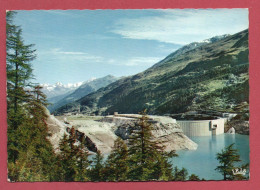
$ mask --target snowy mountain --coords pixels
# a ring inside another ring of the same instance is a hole
[[[42,91],[46,94],[48,99],[52,98],[56,96],[58,96],[66,94],[74,90],[83,84],[83,82],[73,83],[63,84],[60,82],[58,82],[54,84],[41,84],[42,88],[43,87]]]
[[[73,84],[63,85],[61,83],[57,83],[53,86],[48,86],[46,85],[45,89],[50,91],[47,92],[52,92],[52,94],[56,93],[57,95],[57,91],[59,93],[64,92],[64,93],[54,96],[48,97],[48,101],[53,105],[49,105],[48,108],[51,112],[58,108],[59,107],[71,102],[75,101],[88,94],[91,93],[116,81],[119,79],[111,75],[107,75],[107,76],[100,78],[92,78],[87,81]],[[68,90],[70,91],[65,91]]]

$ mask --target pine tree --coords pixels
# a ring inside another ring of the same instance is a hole
[[[153,178],[156,179],[165,181],[169,181],[173,180],[173,170],[172,165],[169,160],[169,158],[175,157],[178,156],[175,152],[176,151],[171,151],[173,152],[159,152],[161,153],[157,155],[157,160],[154,165],[154,172],[152,174]]]
[[[31,62],[36,58],[35,51],[37,50],[32,49],[33,44],[25,45],[22,37],[22,29],[14,25],[7,24],[7,29],[8,27],[7,34],[6,46],[7,52],[7,90],[9,103],[7,108],[13,109],[15,115],[19,110],[19,104],[23,102],[24,98],[24,88],[30,85],[29,81],[33,78]],[[17,125],[13,126],[17,128]]]
[[[103,162],[104,158],[100,151],[98,150],[94,158],[93,159],[93,166],[90,170],[89,172],[89,176],[91,181],[104,181],[104,168],[103,164],[104,164]]]
[[[105,164],[104,174],[105,180],[110,181],[126,181],[127,179],[127,175],[129,168],[128,164],[127,166],[128,156],[128,152],[127,147],[123,140],[118,137],[115,141],[114,144],[113,149],[111,153],[108,157]]]
[[[20,124],[15,132],[17,131],[17,142],[19,142],[16,148],[19,154],[19,155],[15,162],[9,162],[9,178],[13,181],[52,181],[55,179],[54,174],[54,165],[56,158],[51,144],[47,138],[49,135],[46,122],[47,118],[46,111],[46,98],[44,94],[40,91],[41,87],[37,86],[32,89],[34,90],[27,91],[27,97],[24,103],[24,115],[23,122]]]
[[[28,90],[27,93],[28,94],[26,106],[27,114],[27,121],[24,128],[20,132],[26,131],[27,137],[25,137],[31,139],[30,145],[35,149],[35,157],[41,161],[42,165],[39,165],[38,168],[41,167],[44,176],[50,181],[55,181],[55,170],[56,156],[54,152],[53,148],[48,138],[51,135],[48,130],[47,121],[46,123],[48,117],[47,112],[46,106],[48,105],[46,95],[41,91],[42,87],[38,85],[33,87],[32,86],[32,90]],[[24,138],[19,141],[23,141]],[[37,172],[37,168],[35,171]]]
[[[179,170],[177,166],[174,168],[173,174],[174,172],[173,176],[174,174],[174,181],[185,181],[187,179],[188,173],[187,169],[183,168],[180,170]]]
[[[79,150],[77,154],[77,168],[76,172],[75,181],[87,181],[89,180],[87,176],[88,176],[88,167],[90,166],[90,162],[88,158],[89,154],[87,149],[85,147],[85,139],[83,135],[80,140]]]
[[[192,173],[189,177],[189,181],[200,181],[200,179],[197,175],[193,174]]]
[[[165,152],[164,142],[160,141],[156,141],[152,133],[152,126],[150,122],[145,110],[142,114],[138,124],[135,126],[128,143],[129,149],[129,162],[130,170],[128,173],[128,178],[131,180],[139,180],[143,181],[152,180],[171,180],[172,176],[172,169],[171,165],[168,160],[170,157],[177,156],[174,151],[169,153]]]
[[[48,139],[49,135],[46,122],[47,118],[46,109],[47,103],[46,96],[41,91],[41,87],[37,85],[32,85],[31,80],[33,78],[31,62],[36,58],[35,51],[32,44],[26,46],[22,38],[22,31],[20,27],[13,24],[12,22],[15,12],[9,11],[6,16],[7,23],[6,28],[6,36],[7,34],[6,45],[7,54],[6,61],[7,65],[6,69],[7,73],[7,100],[8,144],[8,176],[11,181],[51,181],[55,180],[55,175],[54,166],[56,159],[52,146]]]
[[[63,138],[59,144],[60,152],[58,156],[60,173],[61,179],[59,180],[64,181],[74,181],[76,176],[77,170],[77,155],[79,151],[79,149],[77,145],[75,144],[76,142],[75,128],[71,128],[69,136],[65,134],[64,134]]]
[[[26,96],[24,88],[29,85],[29,80],[33,77],[32,74],[31,61],[35,60],[35,50],[31,49],[33,45],[25,45],[21,36],[22,32],[21,28],[13,24],[12,22],[15,12],[9,11],[6,16],[6,22],[7,20],[6,29],[6,37],[7,35],[6,44],[6,48],[7,54],[6,61],[7,65],[6,69],[7,73],[7,109],[8,115],[7,119],[8,125],[8,160],[14,162],[15,162],[18,157],[18,152],[17,147],[19,142],[17,142],[17,129],[19,125],[23,122],[25,116],[23,106]]]
[[[88,181],[88,167],[90,166],[90,162],[88,158],[89,154],[88,155],[88,151],[85,147],[85,143],[84,136],[81,137],[78,142],[75,130],[73,126],[70,130],[69,135],[64,134],[63,138],[60,142],[59,146],[60,152],[58,156],[58,169],[57,169],[60,174],[60,178],[57,180],[62,181]]]
[[[238,150],[233,148],[234,144],[232,144],[228,146],[223,150],[222,149],[221,153],[217,153],[217,157],[216,157],[220,164],[221,165],[217,166],[215,170],[219,171],[223,176],[223,179],[226,180],[233,180],[235,177],[234,173],[233,175],[233,171],[235,168],[235,163],[241,162],[240,157],[238,153]]]

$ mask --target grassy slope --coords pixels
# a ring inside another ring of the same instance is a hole
[[[227,110],[232,111],[232,107],[243,102],[248,100],[248,31],[246,30],[213,43],[207,44],[170,58],[136,75],[119,80],[112,84],[82,98],[76,102],[58,109],[57,113],[68,111],[72,111],[76,108],[88,113],[95,112],[96,114],[109,113],[116,111],[124,113],[136,113],[146,108],[150,113],[155,114],[177,113],[189,110],[204,109],[210,108],[220,110]]]

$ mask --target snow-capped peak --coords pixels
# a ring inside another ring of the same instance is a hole
[[[96,77],[92,77],[87,81],[89,82],[93,81],[97,79]]]
[[[64,84],[60,82],[56,82],[55,84],[41,84],[41,85],[43,88],[43,90],[42,90],[47,96],[49,98],[56,96],[58,96],[64,94],[65,94],[74,90],[83,84],[83,82],[72,83]]]
[[[82,85],[83,83],[84,82],[80,82],[76,83],[69,83],[66,85],[64,85],[64,87],[71,88],[78,87]]]
[[[200,42],[203,43],[210,43],[218,41],[230,35],[228,34],[223,34],[225,35],[220,35],[212,37],[208,39],[206,39]]]

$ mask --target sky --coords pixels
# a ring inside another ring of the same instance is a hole
[[[132,10],[129,9],[125,10],[44,10],[18,11],[14,19],[14,23],[21,26],[23,30],[23,36],[25,44],[35,44],[37,57],[32,63],[35,77],[35,81],[41,84],[52,84],[59,82],[66,84],[86,81],[91,78],[99,78],[110,74],[118,77],[131,75],[141,72],[155,64],[184,45],[194,42],[199,42],[217,35],[230,34],[236,33],[248,28],[248,9],[148,9]]]

